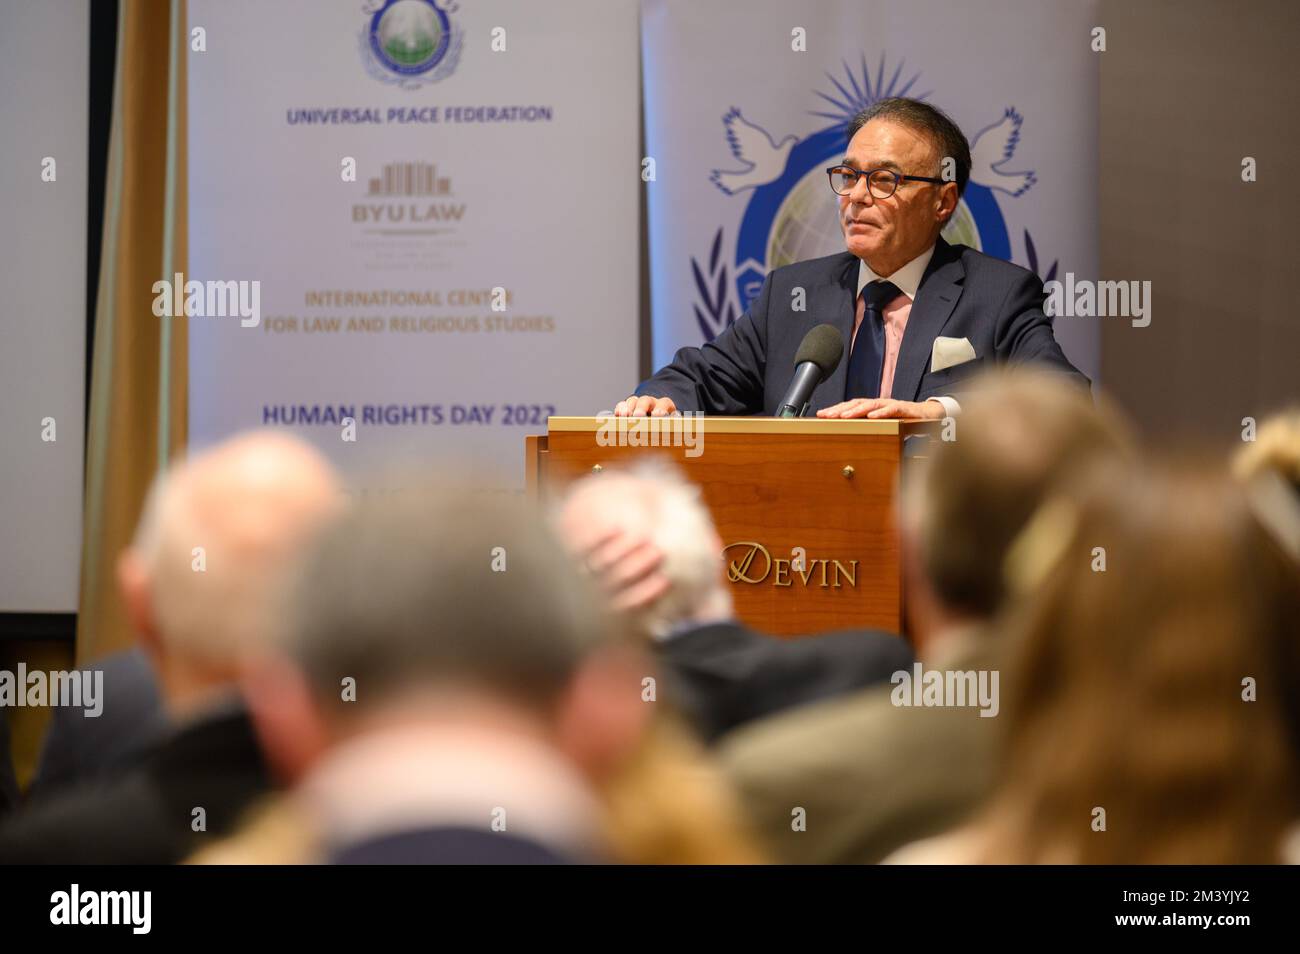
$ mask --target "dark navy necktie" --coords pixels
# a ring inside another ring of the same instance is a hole
[[[884,340],[883,308],[901,293],[892,282],[876,280],[865,286],[861,293],[864,303],[863,318],[852,347],[847,375],[845,399],[850,400],[856,398],[878,398],[885,349]]]

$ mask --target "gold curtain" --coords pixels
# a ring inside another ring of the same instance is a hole
[[[186,59],[189,54],[184,0],[121,0],[117,60],[107,174],[101,265],[98,285],[88,428],[80,606],[77,630],[77,656],[80,664],[134,643],[115,584],[115,558],[131,538],[147,489],[158,470],[184,449],[187,420],[187,340],[185,319],[155,317],[153,283],[186,269]]]

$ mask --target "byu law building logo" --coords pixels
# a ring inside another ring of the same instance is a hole
[[[467,204],[454,198],[451,178],[440,171],[436,164],[420,161],[396,161],[385,164],[378,175],[369,179],[365,200],[351,204],[351,222],[367,227],[363,231],[387,235],[404,235],[425,236],[450,235],[464,218]]]

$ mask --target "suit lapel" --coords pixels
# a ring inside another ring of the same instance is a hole
[[[964,273],[959,254],[944,239],[939,239],[912,306],[899,351],[891,395],[895,400],[912,401],[916,399],[922,377],[929,366],[934,338],[942,331],[959,297]]]
[[[845,252],[831,283],[817,288],[815,300],[810,307],[810,314],[817,316],[813,324],[830,323],[840,330],[844,348],[841,360],[832,374],[815,389],[810,400],[809,415],[843,401],[847,382],[847,371],[856,300],[856,290],[859,273],[857,257],[849,252]]]

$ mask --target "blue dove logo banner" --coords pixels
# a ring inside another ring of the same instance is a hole
[[[1021,62],[1022,76],[1005,77],[1007,57],[994,54],[1028,24],[1047,22],[1026,3],[1004,0],[974,29],[951,30],[946,45],[934,42],[946,15],[938,3],[835,4],[804,17],[759,0],[742,20],[721,3],[703,11],[679,0],[646,0],[642,11],[648,152],[664,170],[649,191],[655,365],[664,364],[678,347],[711,341],[744,312],[773,268],[844,251],[836,201],[823,171],[845,155],[847,125],[858,112],[883,98],[906,96],[933,102],[960,123],[971,145],[972,169],[966,191],[943,238],[1023,265],[1048,282],[1068,263],[1076,273],[1096,267],[1095,169],[1083,162],[1043,164],[1041,158],[1060,151],[1062,124],[1071,127],[1070,141],[1086,144],[1095,125],[1095,64],[1085,57],[1089,3],[1069,16],[1080,21],[1080,53],[1055,57],[1041,48]],[[909,26],[889,33],[900,52],[844,42],[854,32],[838,26],[860,15],[865,37],[881,16],[873,7]],[[1058,329],[1071,354],[1095,372],[1097,339],[1095,328]],[[806,50],[782,49],[794,30],[802,28]],[[998,60],[1003,83],[981,83],[980,78]],[[1057,15],[1050,23],[1053,36],[1070,33]],[[770,60],[754,60],[754,49],[770,50]],[[1076,209],[1066,218],[1047,210]],[[966,82],[943,81],[968,74]],[[837,27],[818,30],[823,20]]]

